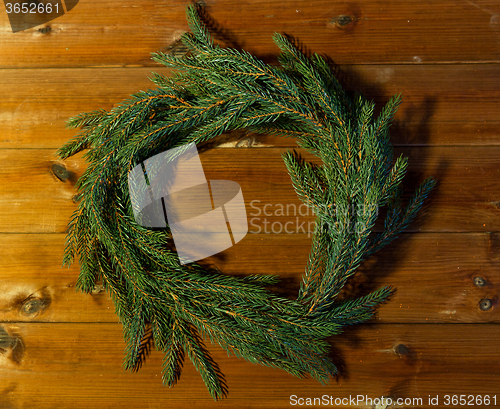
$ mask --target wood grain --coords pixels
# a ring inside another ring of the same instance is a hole
[[[3,250],[0,260],[0,321],[14,321],[81,322],[118,322],[112,302],[102,289],[97,288],[93,294],[83,294],[79,291],[75,291],[75,285],[79,270],[78,263],[68,268],[62,266],[62,261],[65,239],[65,234],[0,234],[0,246]]]
[[[274,55],[277,50],[271,39],[273,32],[284,32],[293,36],[313,52],[329,54],[338,63],[402,63],[406,64],[472,62],[498,62],[500,54],[499,42],[500,38],[500,5],[494,0],[463,1],[443,0],[436,2],[413,0],[387,2],[380,0],[335,3],[325,0],[308,1],[248,0],[242,3],[231,0],[205,1],[206,9],[216,28],[221,26],[221,40],[262,56]],[[81,2],[67,14],[45,24],[17,33],[11,32],[7,15],[1,5],[0,67],[36,67],[151,66],[150,53],[160,50],[166,50],[188,29],[185,17],[186,0],[172,0],[166,3],[149,0],[134,1],[89,0]]]
[[[342,296],[348,298],[360,296],[387,284],[398,289],[388,302],[381,306],[375,319],[376,323],[477,323],[500,322],[498,303],[500,296],[500,272],[498,268],[500,239],[498,233],[422,233],[418,234],[403,234],[391,245],[368,259],[349,282]],[[107,293],[98,288],[93,294],[82,294],[74,289],[78,273],[78,262],[69,269],[61,267],[65,234],[0,234],[0,248],[4,249],[0,263],[0,321],[51,322],[117,322],[114,307]],[[278,274],[283,281],[273,291],[288,296],[296,297],[310,247],[310,237],[304,234],[248,234],[243,240],[227,250],[207,259],[202,263],[215,265],[222,271],[231,275],[264,274]],[[493,300],[493,307],[488,311],[481,311],[478,306],[485,297]],[[482,277],[486,282],[485,287],[476,287],[474,277]]]
[[[435,407],[443,408],[446,394],[496,395],[498,404],[498,380],[495,375],[499,367],[500,344],[493,341],[500,336],[500,326],[477,324],[433,325],[370,325],[352,327],[346,334],[332,338],[332,359],[341,369],[340,376],[325,387],[313,380],[300,380],[279,371],[227,357],[226,353],[217,347],[208,347],[226,377],[230,391],[228,399],[214,403],[206,391],[201,379],[190,363],[186,362],[179,384],[170,390],[161,385],[161,353],[152,353],[139,372],[134,374],[124,372],[121,366],[124,345],[119,324],[71,324],[15,323],[2,325],[16,345],[13,350],[8,348],[0,355],[2,388],[0,406],[4,408],[19,408],[35,405],[41,408],[65,407],[71,401],[71,408],[87,408],[94,405],[103,408],[115,408],[119,406],[139,408],[173,407],[178,408],[290,408],[290,396],[320,398],[324,395],[340,398],[361,395],[374,399],[382,397],[422,399],[423,405],[418,404],[405,406],[414,408],[429,407],[427,399],[438,395],[440,405]],[[361,402],[353,408],[373,408]],[[478,334],[483,341],[478,345]]]
[[[398,112],[391,132],[393,144],[401,145],[500,145],[499,125],[500,87],[500,66],[484,64],[464,65],[345,65],[338,68],[338,76],[346,88],[352,91],[362,91],[367,97],[377,102],[379,111],[392,95],[399,93],[403,94],[403,103]],[[139,90],[154,89],[154,84],[148,80],[151,68],[113,68],[59,69],[4,69],[0,78],[0,88],[8,98],[3,101],[0,116],[1,137],[0,148],[57,148],[75,135],[78,131],[65,129],[65,122],[72,116],[101,108],[109,109]],[[282,138],[259,136],[256,141],[263,145],[280,146],[295,146],[295,141]],[[171,72],[162,66],[153,70],[167,75]]]
[[[499,204],[500,178],[500,151],[499,147],[406,147],[396,149],[396,154],[402,153],[409,157],[407,186],[413,188],[426,177],[434,176],[440,183],[428,204],[408,231],[436,232],[443,231],[452,232],[469,231],[496,232],[500,230]],[[65,163],[69,178],[63,182],[54,175],[52,169],[53,163],[59,163],[54,156],[54,150],[40,149],[13,150],[3,149],[0,153],[0,163],[4,164],[0,169],[0,232],[21,233],[64,232],[71,215],[77,206],[73,201],[75,193],[74,184],[86,166],[80,156],[68,159]],[[285,167],[280,156],[284,149],[277,148],[261,149],[209,149],[201,155],[202,161],[207,179],[219,180],[232,179],[241,185],[249,215],[255,217],[266,208],[270,216],[255,222],[262,230],[265,226],[261,223],[286,223],[295,221],[301,204],[292,187]],[[292,206],[296,208],[295,216],[291,211],[281,216],[278,206],[285,208]],[[313,222],[313,214],[299,219],[306,223]],[[308,159],[314,159],[309,155],[304,155]]]

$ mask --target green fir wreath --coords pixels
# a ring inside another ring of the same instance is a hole
[[[98,282],[110,293],[123,328],[126,345],[125,368],[137,370],[152,344],[164,354],[162,378],[165,385],[173,386],[179,378],[183,361],[187,355],[201,375],[212,397],[217,400],[227,395],[227,385],[217,364],[203,345],[206,339],[218,344],[229,353],[248,361],[282,369],[297,377],[310,376],[324,384],[338,370],[328,357],[329,344],[325,338],[341,333],[344,326],[363,322],[372,317],[375,307],[392,293],[392,288],[385,287],[359,298],[347,300],[338,297],[341,290],[363,260],[392,241],[414,218],[435,183],[432,179],[425,180],[403,207],[401,183],[407,168],[407,157],[394,158],[389,138],[389,126],[400,102],[400,96],[394,96],[374,119],[374,103],[359,95],[348,97],[323,58],[317,55],[307,58],[284,35],[274,34],[274,41],[280,49],[280,67],[268,65],[246,52],[215,45],[195,6],[189,6],[186,12],[191,31],[181,38],[191,52],[181,58],[160,52],[153,54],[154,60],[176,70],[172,78],[154,73],[151,79],[157,88],[139,92],[115,108],[84,113],[68,120],[69,128],[82,128],[78,135],[59,149],[58,156],[64,159],[84,150],[88,167],[77,183],[80,200],[69,224],[63,264],[69,265],[78,257],[81,266],[76,288],[90,293]],[[270,275],[228,276],[217,270],[204,268],[197,263],[181,264],[171,245],[171,231],[147,229],[136,223],[131,207],[127,177],[130,170],[145,159],[168,149],[204,142],[235,129],[296,138],[298,145],[322,160],[320,167],[306,162],[290,151],[282,155],[298,197],[315,212],[317,227],[298,295],[294,301],[274,294],[266,288],[277,283],[280,278]],[[383,230],[377,233],[372,230],[381,207],[386,208]]]

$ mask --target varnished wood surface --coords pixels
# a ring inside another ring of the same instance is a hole
[[[409,227],[409,231],[454,232],[480,231],[487,232],[500,230],[500,216],[498,191],[500,191],[500,147],[414,146],[395,149],[397,155],[402,153],[410,158],[407,177],[407,187],[413,190],[425,178],[433,176],[439,179],[439,185],[433,194],[432,209],[427,206],[423,209],[418,220]],[[76,206],[73,200],[75,195],[74,184],[85,168],[81,154],[62,162],[58,161],[53,149],[14,149],[0,149],[0,162],[5,164],[0,169],[0,231],[6,233],[53,233],[66,231],[68,221]],[[239,183],[242,189],[249,217],[256,217],[265,212],[271,214],[265,218],[271,224],[277,221],[284,223],[295,220],[301,204],[294,191],[281,156],[285,148],[239,148],[235,149],[209,149],[200,155],[207,179],[221,180],[230,179]],[[69,178],[62,182],[53,174],[52,165],[60,163],[64,165]],[[299,210],[304,214],[300,221],[311,222],[315,219],[311,212],[308,217],[304,211]],[[281,213],[279,208],[293,205],[297,212],[287,211]],[[309,154],[303,154],[306,159],[317,160]],[[264,227],[256,221],[256,226]]]
[[[396,92],[404,95],[391,132],[396,151],[410,157],[406,184],[410,190],[426,177],[435,176],[440,183],[416,221],[395,242],[366,261],[345,288],[344,297],[359,296],[387,284],[398,290],[369,324],[354,326],[332,340],[332,360],[340,367],[340,374],[328,387],[230,357],[216,346],[207,346],[225,374],[230,392],[227,400],[213,403],[193,366],[187,361],[179,384],[172,389],[161,386],[161,355],[154,351],[138,373],[125,373],[121,366],[124,347],[121,328],[108,295],[98,287],[92,295],[74,291],[79,266],[60,268],[67,223],[76,206],[74,184],[86,167],[80,155],[62,162],[53,156],[57,148],[76,133],[65,128],[66,119],[80,112],[112,107],[138,90],[151,88],[149,71],[170,72],[149,59],[151,51],[183,52],[172,46],[187,28],[184,13],[186,1],[81,0],[75,8],[60,18],[16,34],[11,32],[3,2],[0,7],[0,307],[0,409],[39,408],[226,408],[292,408],[290,396],[308,398],[361,396],[424,399],[397,407],[414,408],[459,407],[445,404],[445,395],[496,395],[500,407],[499,295],[500,291],[500,4],[493,0],[390,1],[370,0],[359,2],[248,0],[209,0],[202,2],[222,43],[244,48],[273,64],[277,50],[271,39],[273,31],[291,34],[307,52],[325,53],[336,65],[339,78],[349,91],[359,90],[377,102],[377,111]],[[201,159],[208,179],[229,179],[240,183],[249,215],[250,233],[237,245],[204,261],[229,274],[278,273],[284,282],[272,290],[291,296],[296,294],[309,249],[311,216],[279,208],[299,209],[300,202],[293,191],[280,154],[296,145],[293,140],[234,132],[203,148]],[[63,165],[67,173],[61,181],[54,173],[54,165]],[[363,403],[339,407],[374,408],[374,404]],[[479,305],[488,298],[492,307],[484,312]],[[275,231],[288,222],[294,232]],[[438,406],[429,404],[428,397],[439,398]],[[477,286],[477,277],[484,279],[485,286]]]
[[[191,363],[186,362],[180,382],[172,389],[162,387],[159,373],[162,356],[154,351],[138,373],[130,374],[121,368],[123,343],[120,324],[81,324],[13,323],[3,325],[16,347],[8,355],[0,356],[2,388],[0,407],[24,408],[29,406],[85,408],[96,406],[101,408],[132,407],[139,408],[285,408],[290,407],[291,396],[317,398],[326,395],[338,398],[366,396],[372,399],[383,397],[421,399],[425,405],[407,405],[406,407],[428,407],[428,396],[439,397],[440,407],[444,407],[445,394],[496,395],[498,404],[498,379],[495,375],[500,364],[497,358],[500,353],[500,343],[494,341],[500,336],[500,326],[479,324],[431,325],[367,325],[350,328],[345,334],[332,338],[332,361],[344,369],[343,375],[324,387],[313,380],[300,380],[274,369],[254,365],[227,355],[220,349],[209,347],[211,353],[227,376],[230,393],[228,400],[214,402],[207,395],[202,382]],[[361,402],[353,407],[374,408]],[[478,337],[484,341],[477,345]]]
[[[219,28],[221,40],[263,56],[272,56],[278,51],[272,40],[273,32],[285,32],[292,35],[313,52],[328,53],[336,63],[401,63],[405,64],[475,62],[498,62],[500,53],[499,43],[500,29],[500,4],[494,0],[461,1],[443,0],[438,2],[414,0],[345,2],[294,0],[247,0],[241,3],[230,0],[209,0],[204,3],[215,28]],[[11,35],[7,16],[2,3],[0,10],[1,41],[0,67],[47,67],[136,66],[153,65],[149,54],[161,49],[166,51],[188,28],[185,19],[185,1],[125,0],[86,0],[81,2],[64,16],[35,28]]]
[[[423,233],[419,234],[403,233],[398,240],[366,261],[346,288],[344,297],[355,297],[386,285],[396,286],[397,291],[390,301],[381,306],[376,319],[376,323],[500,323],[499,308],[481,312],[478,304],[485,298],[498,298],[500,274],[498,267],[500,239],[499,233]],[[74,290],[74,282],[78,272],[78,265],[62,268],[61,263],[65,234],[0,234],[0,247],[4,249],[0,264],[0,275],[4,281],[0,285],[0,321],[19,322],[117,322],[114,307],[107,294],[99,288],[92,294],[82,294]],[[205,260],[228,274],[245,275],[257,273],[278,274],[283,282],[274,291],[284,291],[288,295],[297,294],[302,273],[307,260],[311,238],[306,234],[254,234],[250,233],[237,245]],[[484,277],[487,284],[478,288],[474,283],[475,277]]]
[[[357,65],[339,66],[339,77],[346,88],[352,91],[360,91],[377,102],[377,112],[394,94],[401,93],[404,100],[396,115],[392,133],[392,142],[397,145],[500,145],[500,136],[498,132],[500,99],[500,69],[498,64],[427,65]],[[147,78],[152,71],[168,74],[169,70],[161,66],[149,68],[23,69],[4,69],[0,78],[0,87],[8,97],[3,100],[0,116],[0,148],[57,148],[63,143],[74,136],[74,131],[65,129],[63,124],[71,116],[101,108],[109,109],[135,92],[154,88],[154,84]],[[295,146],[294,140],[260,136],[258,140],[262,144],[276,146]]]

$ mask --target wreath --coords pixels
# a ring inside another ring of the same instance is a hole
[[[326,60],[318,55],[308,57],[298,50],[287,37],[275,33],[274,40],[280,50],[279,67],[267,64],[246,52],[214,44],[197,7],[188,5],[187,16],[191,31],[181,36],[190,53],[180,57],[161,52],[153,54],[153,60],[176,70],[171,78],[154,72],[151,79],[157,88],[139,92],[109,111],[101,110],[81,114],[67,121],[70,128],[81,128],[77,136],[57,151],[62,160],[84,150],[88,167],[77,182],[79,202],[69,224],[63,264],[70,265],[78,257],[81,266],[76,288],[88,293],[99,283],[109,292],[122,325],[126,346],[124,367],[136,371],[152,346],[163,353],[162,379],[165,385],[172,386],[178,381],[186,354],[201,375],[211,396],[217,400],[227,395],[227,385],[219,368],[204,346],[207,338],[231,354],[251,362],[278,368],[298,377],[310,376],[324,384],[338,371],[328,356],[329,344],[325,338],[341,333],[344,326],[363,322],[372,317],[375,307],[394,291],[387,286],[362,297],[346,300],[338,294],[363,260],[392,241],[414,218],[435,183],[431,178],[424,181],[407,203],[403,206],[401,183],[407,169],[407,158],[401,156],[394,160],[389,134],[390,123],[401,101],[399,94],[392,98],[375,119],[374,104],[360,94],[350,96],[344,91]],[[311,250],[296,300],[273,294],[268,287],[279,283],[279,277],[271,275],[228,276],[214,267],[208,268],[181,259],[172,245],[172,230],[168,225],[163,229],[147,228],[136,220],[129,190],[129,175],[132,169],[149,157],[170,149],[180,155],[193,144],[200,144],[235,129],[295,138],[298,146],[318,157],[322,165],[307,163],[291,151],[282,155],[297,195],[315,214],[317,228],[313,235]],[[382,207],[386,208],[382,232],[371,232]]]

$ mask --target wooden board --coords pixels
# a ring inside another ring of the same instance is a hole
[[[444,62],[499,62],[500,6],[495,0],[462,1],[442,0],[438,2],[414,0],[347,2],[292,0],[285,2],[278,0],[248,0],[244,2],[231,0],[203,1],[212,20],[221,33],[220,38],[226,42],[262,56],[275,55],[277,50],[271,39],[274,32],[284,32],[295,37],[311,51],[319,53],[328,53],[336,63],[393,63],[414,64]],[[1,5],[0,67],[49,67],[134,66],[155,65],[150,59],[150,53],[160,50],[166,50],[188,29],[184,12],[187,1],[173,0],[163,3],[152,0],[131,1],[88,0],[81,2],[67,14],[45,24],[17,33],[11,32],[7,15]]]
[[[347,285],[344,296],[350,298],[365,294],[386,285],[394,286],[398,292],[380,307],[375,322],[380,323],[500,323],[500,311],[498,304],[500,273],[498,268],[500,239],[498,233],[431,233],[411,234],[405,233],[396,241],[367,260]],[[93,294],[83,294],[74,290],[79,268],[77,263],[70,268],[61,268],[61,262],[65,236],[61,234],[0,234],[0,248],[4,249],[0,264],[0,321],[49,322],[117,322],[114,307],[107,293],[98,288]],[[287,296],[296,296],[310,247],[310,238],[303,234],[249,234],[241,242],[227,250],[204,261],[215,265],[223,272],[233,275],[262,274],[278,274],[283,282],[271,290]],[[493,307],[488,311],[481,311],[478,304],[485,298],[493,299]],[[473,280],[480,276],[487,283],[482,287],[476,286]]]
[[[416,221],[410,226],[409,231],[443,232],[478,231],[487,232],[500,230],[499,204],[500,178],[500,147],[443,147],[408,147],[396,149],[396,155],[402,153],[410,158],[406,186],[414,188],[426,177],[434,176],[439,182],[430,204],[424,208]],[[57,162],[52,149],[37,149],[15,150],[1,149],[0,162],[4,164],[0,169],[0,232],[11,232],[52,233],[65,231],[70,217],[76,206],[73,200],[75,195],[74,184],[86,166],[80,157],[71,158],[64,163],[69,177],[64,183],[53,174],[52,166]],[[283,224],[296,220],[296,215],[285,211],[283,216],[278,207],[293,206],[298,214],[301,203],[294,192],[284,164],[280,156],[284,149],[277,148],[261,149],[210,149],[200,155],[207,179],[219,180],[230,179],[240,183],[250,217],[262,212],[267,204],[266,212],[272,214],[265,219],[270,225],[277,221]],[[314,221],[312,213],[300,219],[307,223]],[[312,155],[305,155],[310,160]]]
[[[313,380],[300,380],[276,370],[252,364],[230,357],[218,347],[208,347],[226,377],[230,391],[228,399],[216,403],[210,398],[200,378],[189,361],[185,363],[179,383],[172,390],[161,385],[161,353],[152,353],[139,372],[135,374],[124,372],[121,366],[124,345],[119,324],[74,324],[15,323],[1,325],[16,346],[0,355],[2,391],[0,397],[0,408],[20,408],[34,405],[47,408],[64,407],[70,402],[73,409],[94,406],[101,408],[132,407],[140,409],[165,407],[184,408],[287,408],[298,398],[320,398],[326,395],[335,399],[362,396],[359,403],[344,406],[356,408],[373,408],[365,397],[373,399],[384,397],[410,399],[410,408],[445,407],[445,395],[483,395],[496,396],[498,407],[500,396],[497,375],[499,368],[500,343],[492,341],[500,337],[500,326],[479,324],[431,325],[365,325],[350,328],[344,336],[333,337],[332,359],[342,370],[338,378],[332,380],[330,385],[323,386]],[[429,395],[438,399],[439,406],[428,405]],[[477,344],[478,334],[484,343]]]
[[[339,68],[339,78],[350,91],[362,91],[367,97],[376,101],[378,105],[377,112],[394,94],[402,93],[403,101],[391,131],[393,144],[399,145],[500,145],[499,123],[500,91],[500,65],[474,64],[473,65],[345,65]],[[76,135],[77,131],[65,129],[65,121],[74,115],[102,108],[109,109],[137,91],[154,88],[154,84],[148,79],[152,68],[102,69],[90,68],[86,69],[4,69],[0,78],[0,88],[8,97],[3,100],[0,115],[0,126],[2,133],[0,140],[0,148],[57,148]],[[282,146],[294,146],[295,141],[282,138],[259,136],[256,141],[263,145]],[[153,70],[167,75],[170,71],[162,66]],[[460,82],[460,90],[455,86]]]

